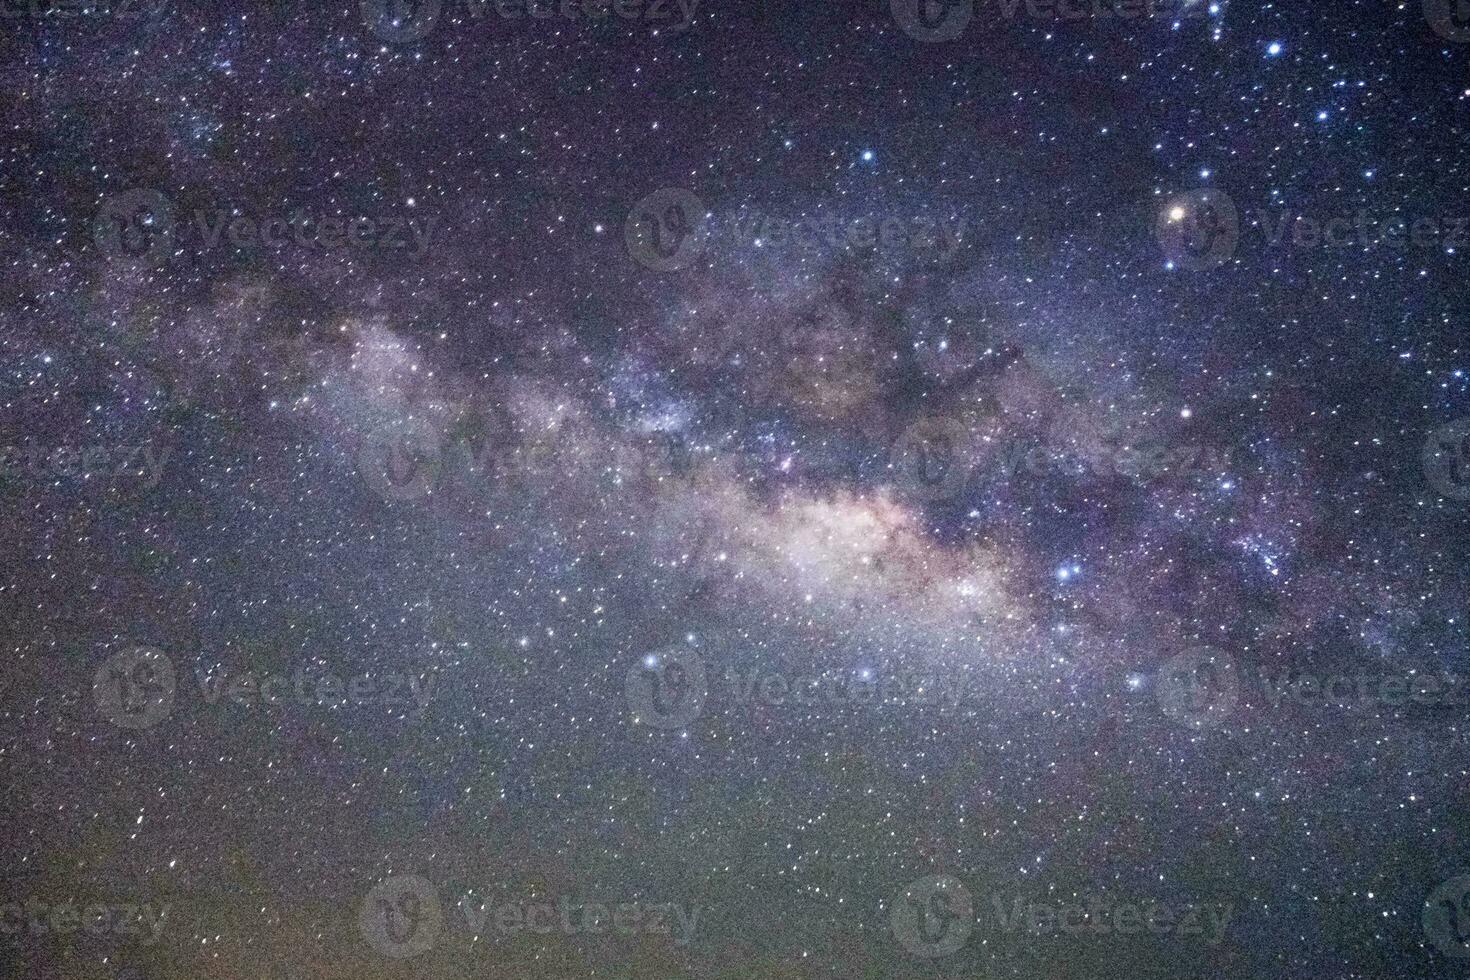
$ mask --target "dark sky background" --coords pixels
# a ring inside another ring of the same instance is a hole
[[[1470,32],[1440,0],[1391,3],[964,4],[657,2],[594,18],[583,4],[508,18],[487,3],[70,4],[0,1],[0,534],[8,560],[0,577],[0,967],[21,978],[1103,977],[1456,976],[1470,955],[1465,568],[1470,556],[1469,154]],[[561,911],[540,930],[499,927],[492,910],[590,902],[636,910],[600,931]],[[97,908],[93,931],[55,914]],[[1129,931],[1120,908],[1166,924]]]

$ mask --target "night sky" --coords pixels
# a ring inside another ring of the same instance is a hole
[[[1470,343],[1470,20],[1453,0],[864,0],[506,0],[235,2],[0,0],[0,777],[0,976],[42,980],[502,978],[1455,977],[1470,972]]]

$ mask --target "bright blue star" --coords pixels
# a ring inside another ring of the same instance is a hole
[[[1282,42],[1274,41],[1267,47],[1267,55],[1270,57],[1278,57],[1284,50]]]

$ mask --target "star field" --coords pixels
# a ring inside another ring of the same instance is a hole
[[[0,530],[9,558],[0,577],[0,766],[7,788],[0,856],[0,976],[94,980],[543,977],[1453,977],[1470,958],[1470,656],[1466,626],[1469,495],[1470,27],[1450,0],[1327,5],[1187,0],[898,0],[809,4],[662,0],[370,0],[359,2],[0,1]]]

